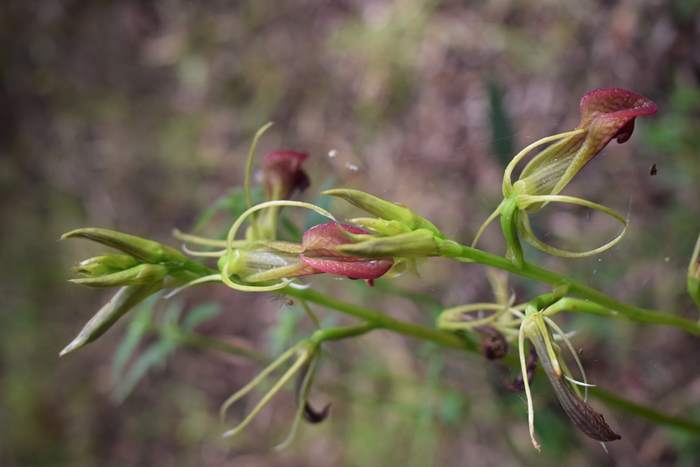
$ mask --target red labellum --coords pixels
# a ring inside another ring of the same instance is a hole
[[[299,256],[302,262],[306,265],[321,273],[343,276],[353,279],[375,279],[386,273],[392,266],[394,261],[390,258],[368,259],[345,255],[335,250],[336,246],[351,243],[352,241],[347,234],[369,234],[366,230],[353,225],[336,223],[326,223],[312,227],[303,234],[302,244],[305,252]]]
[[[353,279],[375,279],[383,275],[390,269],[393,264],[393,260],[389,259],[378,259],[368,260],[357,258],[346,257],[342,259],[334,258],[333,259],[314,257],[310,257],[303,254],[299,257],[303,263],[320,272],[334,275],[343,276]]]
[[[334,250],[334,247],[345,244],[352,243],[347,234],[370,234],[367,230],[349,224],[331,223],[324,223],[312,227],[305,232],[302,239],[302,245],[305,251],[313,251],[319,255],[336,256],[346,256]]]
[[[623,143],[631,137],[634,129],[635,117],[651,115],[657,112],[657,105],[651,100],[643,96],[628,90],[620,88],[602,88],[593,90],[584,95],[580,101],[581,119],[579,127],[588,129],[588,138],[594,145],[592,149],[594,153],[599,152],[611,139],[616,138],[618,143]]]

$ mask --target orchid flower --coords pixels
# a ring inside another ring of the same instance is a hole
[[[310,184],[308,176],[302,168],[304,161],[308,158],[308,154],[299,152],[285,150],[268,153],[263,159],[262,170],[262,182],[267,200],[279,200],[290,199],[298,191],[304,191]],[[260,219],[254,218],[248,233],[248,237],[254,236],[255,238],[272,240],[276,236],[280,207],[272,207],[264,212]]]
[[[342,252],[341,247],[354,242],[352,235],[368,236],[370,232],[362,228],[346,224],[339,224],[329,212],[315,205],[298,201],[280,200],[264,202],[252,207],[245,212],[234,222],[225,241],[219,241],[178,233],[174,234],[183,240],[208,246],[222,246],[224,250],[204,252],[196,252],[188,251],[191,255],[218,258],[219,273],[198,278],[175,291],[204,282],[219,281],[237,290],[258,292],[278,290],[290,285],[292,278],[323,273],[371,281],[385,274],[395,263],[389,255],[383,258],[364,258]],[[271,240],[236,240],[236,235],[245,221],[259,210],[284,206],[299,207],[310,209],[334,222],[314,226],[305,232],[301,244]]]
[[[584,199],[560,194],[581,169],[607,146],[613,138],[619,143],[625,143],[632,135],[636,118],[656,113],[658,107],[652,100],[631,91],[619,88],[593,89],[580,100],[580,122],[574,130],[541,139],[529,145],[514,157],[505,169],[502,189],[504,200],[479,228],[472,245],[476,244],[488,225],[500,215],[510,254],[522,262],[522,253],[519,249],[518,234],[534,247],[551,254],[566,257],[583,257],[599,253],[613,247],[623,236],[627,226],[626,218],[606,207]],[[530,225],[528,215],[543,208],[549,203],[566,203],[585,207],[600,211],[612,217],[623,225],[623,229],[617,237],[600,247],[585,252],[577,252],[560,249],[544,243],[536,237]],[[537,154],[523,169],[517,181],[512,182],[512,174],[516,167],[533,149],[552,143]]]
[[[263,157],[262,176],[267,200],[283,199],[287,199],[293,195],[295,191],[303,191],[309,186],[310,182],[307,173],[302,169],[302,165],[307,158],[309,154],[298,152],[285,150],[272,152]]]

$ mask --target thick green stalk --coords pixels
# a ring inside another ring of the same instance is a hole
[[[320,329],[314,332],[310,338],[310,341],[316,345],[329,341],[335,341],[360,336],[380,327],[376,324],[372,323],[366,323],[361,325],[342,327],[333,327]]]

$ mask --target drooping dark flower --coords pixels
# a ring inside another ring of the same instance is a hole
[[[310,183],[309,178],[302,168],[303,162],[308,158],[308,154],[294,151],[277,151],[268,154],[264,157],[262,169],[264,185],[267,199],[272,200],[287,199],[292,196],[294,192],[306,190]]]

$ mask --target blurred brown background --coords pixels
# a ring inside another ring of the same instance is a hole
[[[109,295],[66,283],[73,263],[101,250],[82,242],[56,242],[62,232],[83,225],[109,227],[169,242],[171,227],[191,228],[199,213],[241,181],[244,155],[253,132],[268,119],[277,123],[261,143],[260,154],[279,147],[307,151],[312,184],[304,198],[314,202],[323,186],[353,186],[407,204],[465,242],[498,202],[503,165],[519,148],[546,135],[572,128],[578,120],[578,98],[592,87],[628,87],[657,101],[660,114],[640,121],[630,143],[610,145],[566,190],[629,213],[631,228],[623,243],[606,254],[583,260],[558,260],[528,252],[531,258],[638,304],[695,316],[684,290],[686,264],[700,225],[700,4],[699,0],[605,1],[304,0],[268,1],[4,1],[0,9],[0,211],[2,215],[0,337],[0,466],[487,466],[546,465],[699,466],[700,442],[696,436],[607,409],[595,401],[624,439],[609,445],[610,455],[571,428],[545,383],[535,385],[538,429],[545,452],[537,454],[528,443],[524,399],[500,390],[503,373],[477,356],[466,356],[383,333],[328,347],[313,398],[333,402],[331,419],[318,426],[304,426],[294,446],[280,453],[271,448],[285,436],[294,408],[291,393],[281,394],[242,437],[229,444],[219,438],[218,405],[253,375],[258,367],[240,359],[186,347],[153,351],[149,364],[138,357],[158,344],[158,337],[145,336],[128,360],[143,369],[115,371],[113,361],[128,324],[121,324],[88,348],[58,360],[58,352]],[[585,317],[562,318],[563,327],[580,331],[575,340],[593,383],[669,413],[700,419],[700,341],[673,330]],[[269,354],[276,354],[312,329],[298,308],[264,295],[251,296],[205,286],[161,307],[220,306],[221,313],[197,327],[202,334],[245,342]],[[417,322],[431,323],[436,308],[491,299],[483,268],[434,260],[421,265],[421,276],[406,275],[391,284],[435,298],[422,304],[353,283],[314,278],[318,288]],[[598,216],[564,208],[537,216],[538,229],[548,241],[574,248],[594,245],[613,234],[615,226]],[[514,279],[522,301],[541,288]],[[501,252],[500,236],[494,228],[481,245]],[[252,404],[251,398],[233,413],[238,419]],[[330,312],[323,314],[326,323],[345,320]],[[353,212],[338,203],[334,211],[349,216]]]

